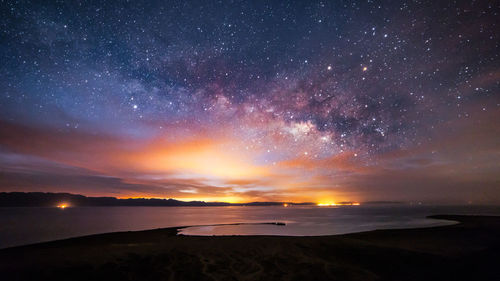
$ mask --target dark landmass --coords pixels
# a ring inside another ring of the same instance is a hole
[[[500,217],[476,216],[436,216],[432,218],[461,221],[455,225],[427,228],[396,230],[380,230],[344,235],[309,237],[250,236],[223,236],[209,237],[176,235],[179,228],[169,228],[143,231],[102,234],[0,250],[0,275],[3,280],[225,280],[417,280],[500,280]]]
[[[144,198],[120,199],[113,197],[91,197],[75,194],[66,193],[20,192],[2,192],[0,195],[0,207],[55,207],[62,203],[68,204],[71,206],[153,206],[238,206],[267,206],[282,205],[286,203],[290,205],[311,205],[314,203],[268,202],[233,203],[222,202],[187,201],[181,201],[173,199],[150,199]]]

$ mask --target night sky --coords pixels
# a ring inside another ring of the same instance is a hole
[[[0,1],[0,191],[41,191],[78,193],[91,196],[152,197],[234,202],[287,200],[323,203],[345,201],[396,200],[415,202],[500,203],[500,1],[167,1]]]

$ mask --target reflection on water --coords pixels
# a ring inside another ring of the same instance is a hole
[[[125,231],[181,226],[206,225],[202,227],[194,227],[183,229],[182,234],[199,235],[321,235],[338,234],[388,228],[403,228],[440,225],[447,222],[426,219],[425,216],[435,214],[500,214],[500,207],[464,206],[460,207],[444,206],[414,206],[394,204],[390,205],[372,205],[329,207],[304,206],[242,207],[80,207],[58,208],[0,208],[0,248],[52,240],[106,232]],[[285,222],[287,226],[265,225],[256,224],[246,225],[206,226],[207,225],[239,223],[261,223],[263,222]]]
[[[267,222],[251,224],[244,224],[234,225],[230,224],[194,226],[181,229],[179,234],[188,235],[200,235],[204,236],[221,235],[276,235],[299,236],[312,236],[342,234],[382,229],[426,227],[455,224],[457,222],[444,220],[430,219],[419,212],[398,213],[392,214],[388,212],[392,209],[386,209],[365,208],[360,210],[355,207],[316,208],[312,207],[300,207],[291,212],[283,214],[283,219],[279,220],[279,224],[274,224]]]

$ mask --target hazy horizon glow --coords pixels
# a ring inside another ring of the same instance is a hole
[[[470,203],[500,203],[500,30],[497,21],[500,7],[487,1],[452,4],[435,1],[422,3],[320,2],[255,4],[249,1],[228,4],[195,2],[171,5],[149,2],[68,5],[22,1],[1,4],[2,46],[0,50],[0,191],[37,191],[78,193],[90,196],[146,197],[235,202],[266,201],[317,202],[356,202],[386,200]]]

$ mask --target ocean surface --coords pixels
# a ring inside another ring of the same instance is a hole
[[[13,208],[0,208],[0,248],[22,245],[93,234],[121,231],[130,231],[179,226],[197,226],[183,229],[180,233],[188,235],[282,235],[305,236],[342,234],[380,229],[424,227],[451,224],[455,222],[441,220],[427,219],[426,216],[436,214],[455,214],[500,215],[500,207],[490,206],[439,206],[396,204],[381,205],[342,206],[330,207],[305,206],[237,207],[90,207],[48,208],[23,207]],[[265,222],[283,222],[287,225],[257,224]],[[232,224],[234,223],[246,223],[248,224],[215,226],[217,224]]]

